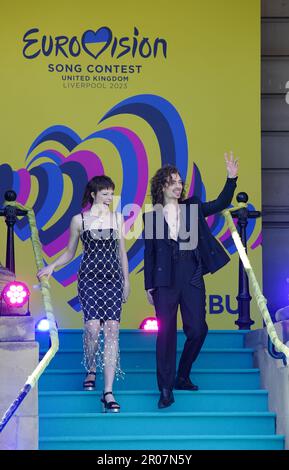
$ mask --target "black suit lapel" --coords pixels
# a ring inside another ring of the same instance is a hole
[[[190,234],[190,227],[191,223],[190,216],[190,205],[188,204],[181,204],[180,207],[181,210],[180,215],[180,223],[179,234],[179,238],[183,240],[189,238]]]

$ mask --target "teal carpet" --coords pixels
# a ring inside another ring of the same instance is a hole
[[[120,342],[121,350],[121,365],[125,372],[125,380],[115,381],[114,389],[116,398],[121,406],[121,414],[102,414],[100,398],[103,387],[102,376],[98,375],[96,381],[98,391],[88,392],[82,391],[82,383],[86,372],[81,365],[82,355],[82,330],[59,330],[60,349],[39,381],[39,448],[43,450],[53,449],[82,450],[147,449],[174,450],[218,449],[279,450],[284,449],[284,437],[275,433],[276,414],[268,412],[268,391],[260,389],[260,371],[253,368],[253,350],[243,348],[246,331],[210,331],[200,354],[193,366],[191,378],[201,389],[196,392],[174,391],[175,403],[170,407],[160,411],[157,407],[158,395],[155,370],[155,334],[134,330],[121,330]],[[49,346],[48,333],[37,333],[37,340],[40,344],[40,356],[44,355]],[[178,358],[184,341],[184,334],[178,331]]]

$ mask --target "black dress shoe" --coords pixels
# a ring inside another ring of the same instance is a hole
[[[175,386],[174,388],[178,390],[183,390],[196,391],[200,388],[199,387],[191,382],[190,378],[177,377],[175,382]]]
[[[164,408],[168,407],[175,402],[174,397],[174,396],[172,391],[168,389],[162,389],[161,391],[160,398],[158,404],[158,408]]]

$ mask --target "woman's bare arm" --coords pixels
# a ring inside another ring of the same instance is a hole
[[[38,271],[37,275],[38,279],[45,275],[49,278],[54,270],[56,268],[66,264],[71,261],[74,257],[76,252],[79,240],[80,233],[81,227],[81,215],[79,214],[72,218],[70,226],[70,236],[69,241],[67,247],[63,253],[54,261],[48,265]]]

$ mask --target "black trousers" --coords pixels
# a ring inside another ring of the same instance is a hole
[[[180,306],[184,332],[186,336],[186,339],[179,363],[177,375],[184,378],[189,377],[192,365],[196,359],[200,351],[208,331],[208,327],[205,319],[206,311],[206,302],[205,287],[202,275],[199,282],[199,287],[194,286],[191,282],[193,273],[195,269],[195,262],[193,256],[183,256],[179,255],[173,262],[173,274],[172,285],[169,287],[157,287],[153,293],[153,298],[157,317],[159,325],[156,348],[157,372],[158,389],[173,389],[176,375],[177,322],[177,316],[178,306]]]

